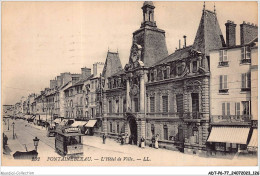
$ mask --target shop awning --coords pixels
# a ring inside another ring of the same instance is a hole
[[[253,129],[253,131],[250,141],[248,145],[248,147],[258,147],[258,130],[257,129]]]
[[[95,125],[97,120],[89,120],[85,126],[86,127],[94,127],[94,125]]]
[[[212,127],[212,129],[209,137],[207,141],[208,142],[216,142],[227,143],[242,144],[246,144],[247,142],[249,132],[250,128],[244,127]]]
[[[70,126],[74,127],[83,126],[88,123],[86,122],[88,121],[74,121],[74,123]]]
[[[27,119],[32,119],[32,120],[37,116],[33,115],[29,118]]]

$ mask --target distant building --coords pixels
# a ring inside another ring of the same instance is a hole
[[[12,117],[14,114],[14,106],[12,105],[3,105],[2,113],[2,117]]]

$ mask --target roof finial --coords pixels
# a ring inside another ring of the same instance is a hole
[[[203,11],[205,11],[205,2],[204,0]]]
[[[109,51],[109,45],[108,47],[108,53]]]
[[[214,12],[216,15],[216,10],[215,1],[214,4]]]

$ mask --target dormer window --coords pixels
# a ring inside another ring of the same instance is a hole
[[[250,47],[246,46],[246,47],[241,48],[241,62],[242,64],[247,63],[251,63],[251,51]]]
[[[219,53],[219,66],[228,66],[228,65],[227,50],[220,50]]]
[[[157,70],[155,68],[154,73],[154,79],[156,82],[157,78]]]
[[[192,64],[192,71],[193,73],[197,72],[198,68],[197,63],[197,61],[193,61]]]
[[[150,77],[151,82],[155,81],[154,80],[154,72],[152,71],[151,70]]]
[[[163,79],[167,79],[168,77],[167,71],[165,67],[163,70]]]

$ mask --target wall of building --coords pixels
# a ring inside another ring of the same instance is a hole
[[[252,62],[251,65],[251,96],[252,114],[252,120],[258,120],[258,47],[253,47],[251,51]]]
[[[211,70],[210,89],[210,93],[211,115],[222,115],[222,102],[230,102],[230,115],[235,115],[235,103],[243,101],[251,101],[250,91],[241,91],[242,83],[242,73],[246,73],[250,72],[250,64],[241,64],[241,48],[228,49],[227,54],[228,62],[229,66],[225,67],[226,66],[219,66],[219,51],[212,51],[210,54],[210,66]],[[220,85],[220,75],[227,75],[228,93],[219,93]],[[242,104],[240,104],[240,114],[242,114]]]

